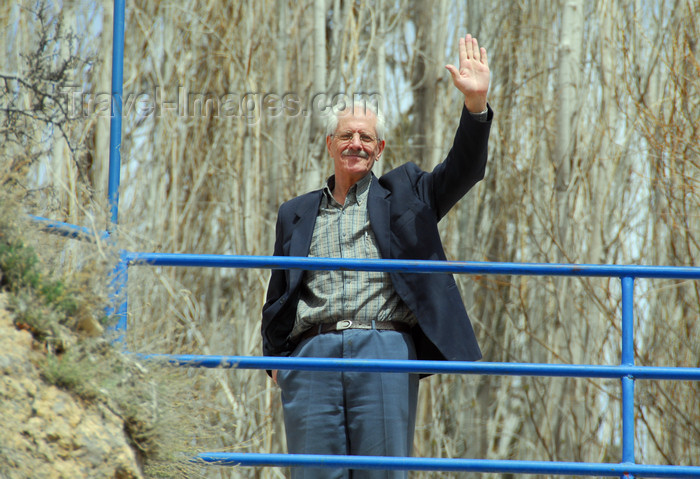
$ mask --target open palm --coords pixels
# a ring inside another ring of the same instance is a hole
[[[465,104],[470,111],[474,112],[483,111],[486,107],[486,97],[488,90],[490,78],[487,55],[485,48],[479,48],[477,39],[468,34],[464,38],[460,38],[459,47],[459,69],[452,65],[446,65],[452,76],[453,84],[465,95]]]

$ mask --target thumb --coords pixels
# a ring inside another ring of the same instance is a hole
[[[445,67],[450,73],[453,79],[453,80],[457,80],[459,77],[459,72],[456,67],[450,64],[448,65],[445,66]]]

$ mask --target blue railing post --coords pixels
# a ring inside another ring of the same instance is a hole
[[[622,463],[635,464],[634,439],[634,378],[631,374],[621,378],[622,396]],[[634,366],[634,332],[633,299],[634,277],[624,276],[622,280],[622,315],[621,362],[622,366]],[[633,475],[625,473],[621,478],[633,478]]]
[[[120,154],[122,127],[123,67],[124,58],[125,14],[125,0],[114,0],[112,70],[109,166],[108,199],[110,210],[110,222],[107,229],[110,237],[118,223],[118,209],[121,159]],[[126,347],[125,336],[127,324],[127,292],[126,285],[128,270],[128,261],[124,252],[120,252],[120,257],[118,263],[111,274],[110,285],[111,289],[110,306],[105,310],[109,319],[116,315],[117,321],[113,329],[116,334],[116,341]]]
[[[123,69],[124,49],[124,38],[125,0],[114,0],[112,70],[111,93],[110,145],[109,158],[109,170],[108,193],[111,223],[109,231],[118,223],[118,208],[120,173],[120,154],[122,126]]]
[[[116,323],[110,329],[115,334],[114,341],[121,344],[126,349],[126,340],[125,335],[127,328],[127,314],[128,310],[127,291],[126,287],[128,279],[128,258],[126,252],[122,251],[117,265],[111,273],[110,286],[110,304],[106,309],[106,314],[109,318],[116,319]]]

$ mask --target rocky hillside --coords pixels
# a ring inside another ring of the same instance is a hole
[[[112,267],[108,255],[90,251],[89,246],[80,250],[81,260],[67,265],[66,241],[49,242],[47,234],[38,230],[19,206],[0,190],[0,479],[91,478],[189,477],[200,475],[199,468],[190,461],[196,449],[211,448],[207,440],[219,423],[202,420],[198,412],[206,407],[208,401],[192,387],[192,374],[185,369],[154,361],[144,362],[114,346],[104,335],[104,326],[111,320],[104,316],[107,271]]]
[[[90,402],[46,382],[42,377],[41,366],[48,360],[41,343],[36,342],[30,332],[17,329],[5,307],[6,295],[0,296],[0,416],[2,420],[0,431],[0,477],[7,479],[38,479],[117,478],[122,479],[143,477],[136,454],[125,431],[125,422],[100,401]]]

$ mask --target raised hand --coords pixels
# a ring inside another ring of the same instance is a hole
[[[487,95],[490,78],[490,71],[488,65],[487,53],[485,48],[479,48],[477,39],[468,34],[464,38],[460,38],[459,45],[459,69],[452,65],[445,65],[451,74],[454,85],[464,94],[466,108],[473,113],[477,113],[485,110],[487,103]]]

